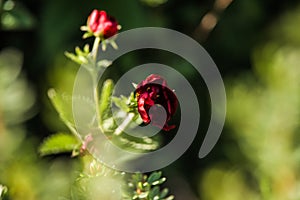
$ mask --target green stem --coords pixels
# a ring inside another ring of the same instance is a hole
[[[99,99],[98,84],[98,76],[99,74],[97,66],[97,56],[100,43],[101,40],[100,37],[96,37],[93,45],[92,54],[92,59],[93,57],[95,67],[93,72],[91,74],[93,81],[93,95],[95,104],[96,114],[96,118],[98,126],[103,133],[103,130],[101,124],[101,117],[99,105]]]
[[[82,142],[83,140],[83,139],[79,133],[77,131],[75,127],[74,129],[74,126],[69,122],[65,120],[62,120],[69,129],[75,136],[78,140]]]
[[[92,50],[93,58],[96,64],[97,58],[97,56],[100,43],[101,40],[100,37],[95,37],[95,38]]]
[[[98,83],[97,78],[93,78],[93,90],[94,88],[93,92],[94,100],[95,101],[96,117],[98,125],[98,126],[101,130],[102,131],[101,121],[101,117],[99,105],[99,97],[98,86],[97,88]]]
[[[116,135],[120,135],[130,123],[133,119],[135,115],[134,113],[129,113],[125,119],[122,123],[122,124],[118,126],[119,127],[115,130],[114,134]]]

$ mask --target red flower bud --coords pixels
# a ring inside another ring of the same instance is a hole
[[[167,117],[166,122],[163,126],[159,124],[159,122],[152,121],[152,124],[161,128],[166,131],[173,129],[176,125],[168,125],[167,123],[175,113],[178,106],[178,101],[176,96],[172,90],[168,88],[165,80],[160,76],[155,74],[151,74],[144,80],[137,85],[136,94],[138,106],[138,111],[144,123],[149,124],[151,121],[152,116],[149,113],[150,108],[156,104],[160,105],[165,109]]]
[[[93,10],[93,11],[90,15],[87,21],[87,25],[90,31],[94,33],[95,36],[99,36],[105,38],[105,39],[110,37],[114,35],[118,32],[118,24],[116,20],[112,17],[108,15],[107,14],[105,11]]]

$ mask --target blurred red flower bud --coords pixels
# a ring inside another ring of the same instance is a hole
[[[89,29],[95,36],[104,38],[105,39],[106,39],[114,35],[118,32],[118,23],[114,18],[110,16],[104,11],[96,10],[96,9],[92,11],[92,12],[88,18],[87,23],[87,25]]]

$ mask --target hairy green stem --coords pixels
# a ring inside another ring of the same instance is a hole
[[[98,126],[100,129],[102,133],[103,131],[101,124],[101,117],[99,105],[99,99],[98,84],[98,77],[99,73],[98,70],[100,70],[96,67],[97,65],[97,56],[100,43],[101,40],[100,37],[96,37],[93,45],[92,54],[93,59],[95,67],[93,72],[91,74],[93,81],[93,95],[95,104],[96,114],[96,118]]]

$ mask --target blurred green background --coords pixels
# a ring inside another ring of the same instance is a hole
[[[189,149],[178,161],[162,170],[168,179],[166,184],[178,200],[217,200],[264,199],[293,200],[300,199],[300,114],[300,1],[248,0],[189,0],[185,1],[173,0],[112,0],[108,1],[32,0],[0,0],[1,9],[0,56],[0,197],[8,187],[7,199],[37,200],[44,199],[67,199],[78,164],[77,160],[64,155],[42,158],[37,153],[38,146],[46,136],[59,130],[66,130],[46,96],[48,88],[54,87],[67,94],[71,94],[73,80],[78,67],[63,56],[65,51],[73,51],[75,46],[80,46],[92,40],[81,40],[82,33],[78,27],[86,23],[86,18],[94,8],[106,10],[109,14],[114,16],[122,26],[122,31],[138,27],[155,26],[170,28],[188,35],[198,41],[209,53],[219,68],[224,80],[227,94],[227,115],[225,127],[220,139],[211,153],[206,158],[199,160],[197,155],[208,125],[210,115],[209,98],[205,84],[192,67],[183,60],[165,52],[146,51],[129,54],[119,59],[107,76],[116,79],[132,66],[149,62],[158,62],[172,66],[186,76],[198,94],[201,110],[201,118],[199,134]]]

